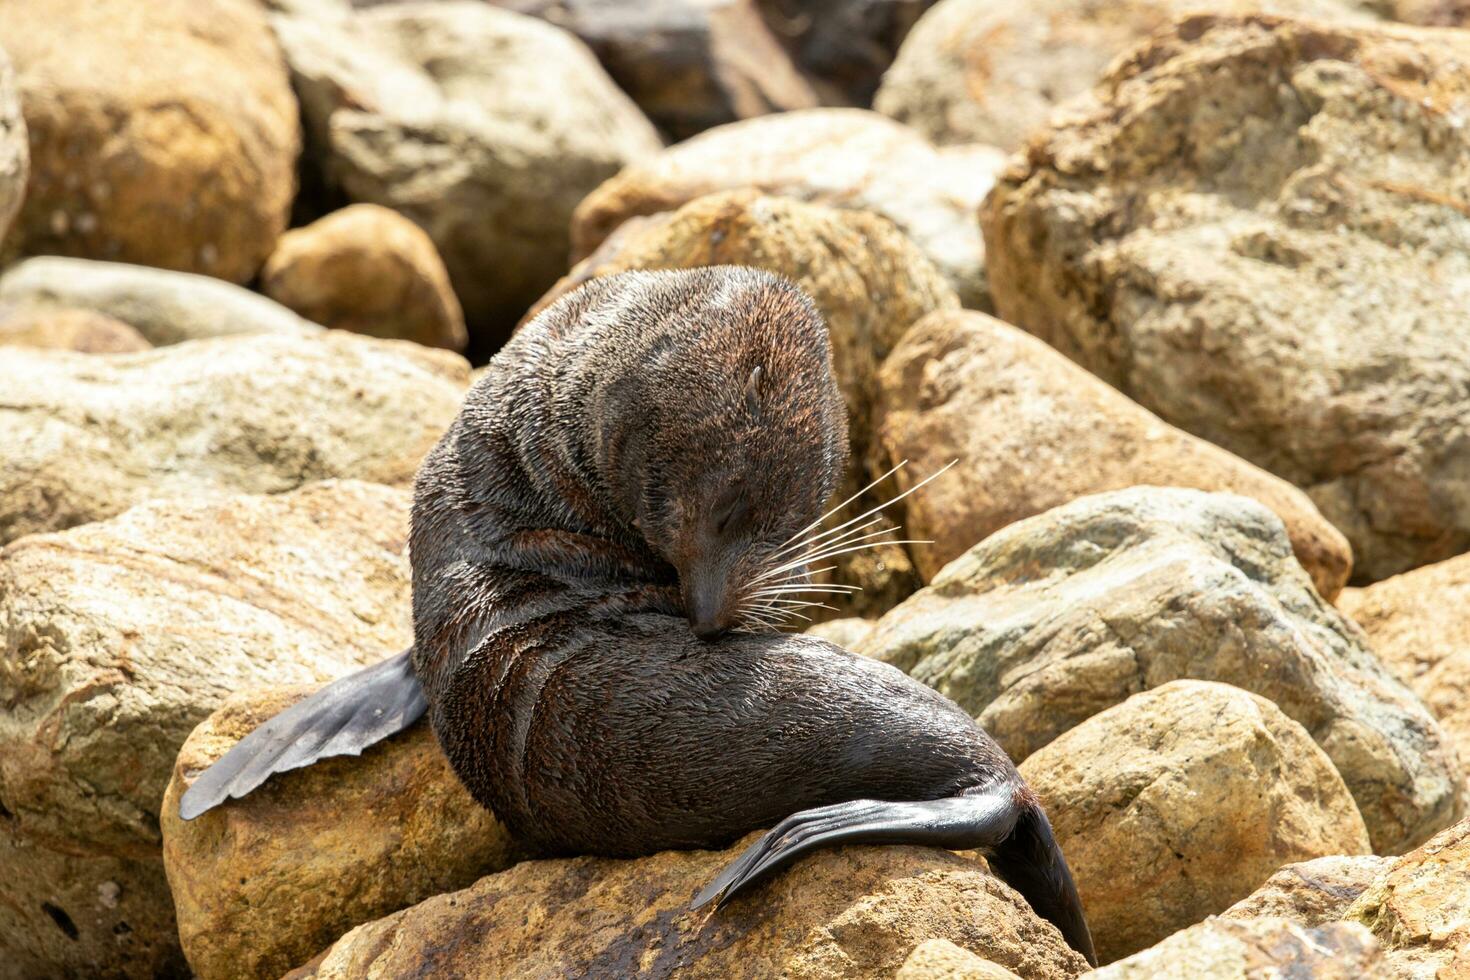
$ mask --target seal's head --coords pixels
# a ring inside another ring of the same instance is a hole
[[[638,317],[661,324],[661,329],[642,329],[629,338],[638,370],[602,384],[595,408],[608,435],[598,446],[599,465],[623,512],[653,549],[677,570],[687,618],[697,636],[710,640],[737,626],[753,626],[754,593],[795,579],[803,570],[783,568],[792,556],[787,546],[820,517],[824,503],[839,484],[847,456],[846,410],[832,371],[827,328],[809,298],[794,284],[770,274],[740,267],[715,267],[684,272],[648,274],[661,288],[649,290],[636,309],[621,309],[619,318]]]

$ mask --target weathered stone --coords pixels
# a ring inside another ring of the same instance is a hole
[[[1305,490],[1352,544],[1357,580],[1371,581],[1470,549],[1470,347],[1463,341],[1470,329],[1470,128],[1459,124],[1470,110],[1470,32],[1354,28],[1270,18],[1198,16],[1183,20],[1122,61],[1097,89],[1095,104],[1057,119],[1005,173],[983,210],[989,270],[999,316],[1041,337],[1171,423],[1243,456]]]
[[[149,350],[152,346],[139,332],[129,325],[108,315],[87,309],[59,307],[8,306],[0,309],[0,346],[11,346],[73,351],[81,353],[123,353]]]
[[[875,113],[852,109],[815,109],[768,116],[718,127],[628,167],[593,191],[576,209],[571,230],[575,258],[586,257],[627,219],[676,209],[695,198],[719,191],[747,187],[839,208],[874,211],[890,219],[928,255],[968,306],[985,306],[989,303],[982,244],[976,225],[978,208],[1003,161],[1003,154],[987,147],[966,147],[938,152],[914,132]]]
[[[1305,731],[1268,700],[1224,684],[1178,680],[1134,696],[1078,725],[1026,759],[1019,768],[1044,803],[1079,888],[1100,960],[1105,963],[1140,950],[1248,895],[1284,863],[1335,854],[1364,854],[1370,845],[1362,819],[1337,770]]]
[[[941,850],[911,847],[847,848],[817,852],[717,913],[687,908],[698,890],[740,853],[738,846],[728,851],[664,852],[638,861],[583,858],[528,862],[348,933],[321,957],[290,977],[341,980],[365,976],[443,975],[497,977],[614,977],[826,980],[892,975],[918,943],[942,937],[1033,980],[1065,980],[1087,968],[1085,962],[1011,890],[970,857]]]
[[[410,340],[424,345],[462,350],[467,339],[463,313],[450,284],[447,269],[427,234],[402,215],[377,205],[361,204],[344,208],[309,225],[283,235],[260,275],[262,292],[316,324],[382,338]]]
[[[1142,487],[1083,498],[1002,529],[950,564],[924,589],[883,617],[857,650],[894,664],[967,708],[1015,759],[1023,759],[1074,726],[1132,694],[1183,678],[1223,682],[1269,698],[1321,744],[1354,795],[1378,852],[1403,852],[1454,821],[1463,812],[1465,789],[1446,737],[1423,704],[1369,652],[1361,633],[1313,591],[1276,516],[1248,498],[1173,488]]]
[[[1308,570],[1319,593],[1331,600],[1347,582],[1352,556],[1344,538],[1298,489],[1217,447],[1170,426],[1039,341],[1005,323],[974,311],[931,313],[907,332],[883,365],[873,427],[888,466],[907,458],[913,469],[895,475],[901,488],[957,459],[957,469],[902,503],[902,520],[911,537],[935,542],[913,550],[914,563],[927,580],[976,542],[1008,524],[1087,494],[1139,485],[1169,485],[1239,493],[1264,503],[1286,523],[1297,558]]]
[[[347,477],[407,486],[420,461],[457,412],[468,381],[468,365],[456,355],[402,342],[379,341],[336,332],[316,338],[253,336],[191,342],[148,352],[100,358],[76,353],[9,348],[0,360],[0,444],[5,447],[6,465],[0,468],[0,542],[110,517],[145,499],[224,492],[282,492],[322,478]]]
[[[339,4],[304,5],[271,17],[288,59],[323,179],[352,200],[392,207],[422,227],[436,243],[470,323],[472,341],[491,351],[528,307],[567,267],[569,221],[577,201],[624,165],[656,151],[661,144],[651,124],[574,37],[551,25],[482,3],[462,1],[384,6],[356,13]]]
[[[0,779],[0,808],[5,830],[5,874],[0,877],[0,949],[22,975],[150,976],[179,966],[178,936],[160,853],[159,806],[178,751],[191,730],[234,690],[265,683],[318,683],[405,648],[409,640],[408,493],[372,484],[324,481],[289,494],[146,502],[118,517],[54,534],[32,535],[0,549]]]
[[[298,110],[279,51],[258,4],[249,0],[216,0],[206,5],[189,0],[103,0],[59,4],[38,0],[17,0],[0,6],[0,34],[17,70],[30,147],[30,181],[13,240],[24,252],[73,255],[205,273],[239,283],[254,276],[286,223],[295,189],[294,170],[301,143]]]
[[[1387,667],[1419,695],[1435,715],[1458,752],[1464,776],[1470,780],[1470,553],[1408,572],[1361,589],[1346,590],[1338,601],[1338,608],[1366,630],[1370,646]]]
[[[845,649],[854,649],[873,629],[874,621],[858,617],[841,617],[814,624],[804,632],[824,638]]]
[[[0,49],[0,241],[5,238],[22,207],[30,171],[30,158],[26,125],[21,105],[19,87],[9,56]]]
[[[251,291],[210,277],[127,264],[58,257],[36,257],[19,262],[0,275],[0,302],[33,309],[81,309],[107,315],[136,329],[151,345],[162,346],[191,340],[250,333],[269,333],[293,336],[321,333],[321,328],[286,308]]]
[[[1288,919],[1267,917],[1238,920],[1211,918],[1178,932],[1156,945],[1087,975],[1088,980],[1272,980],[1300,977],[1315,980],[1384,980],[1379,944],[1365,928],[1355,923],[1330,923],[1308,929]]]
[[[190,822],[178,818],[178,801],[194,779],[257,726],[312,691],[308,687],[258,689],[232,696],[191,734],[179,753],[162,805],[163,858],[177,914],[179,935],[191,968],[200,979],[275,978],[305,962],[350,929],[440,893],[463,888],[485,874],[506,868],[519,856],[507,830],[469,796],[451,770],[428,724],[420,724],[357,757],[329,759],[304,770],[278,775],[244,799],[230,801]]]
[[[945,939],[931,939],[918,946],[895,975],[894,980],[1019,980],[1013,972],[989,960],[983,959]]]
[[[707,195],[657,220],[648,220],[610,238],[537,304],[538,309],[591,278],[632,269],[673,269],[725,264],[753,266],[778,273],[794,281],[810,295],[829,326],[834,370],[847,407],[851,457],[847,478],[836,494],[837,500],[848,498],[889,467],[875,469],[871,417],[879,364],[915,320],[932,310],[958,308],[957,296],[924,254],[887,219],[867,212],[841,210],[747,190]],[[837,562],[836,581],[863,587],[846,611],[864,613],[883,612],[914,591],[920,583],[902,546],[893,545],[844,556]],[[855,500],[850,517],[882,502],[891,488],[881,487]]]
[[[935,0],[759,0],[768,22],[792,52],[800,68],[814,81],[825,105],[870,106],[884,72],[890,67],[906,35]]]
[[[1274,874],[1258,889],[1226,910],[1222,916],[1231,919],[1251,919],[1263,917],[1283,917],[1301,926],[1315,926],[1339,920],[1354,901],[1394,859],[1371,855],[1338,855],[1287,865]]]

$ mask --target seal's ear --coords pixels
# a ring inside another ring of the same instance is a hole
[[[763,367],[758,365],[752,370],[745,387],[745,399],[748,410],[755,415],[759,415],[760,403],[759,385],[763,375]]]

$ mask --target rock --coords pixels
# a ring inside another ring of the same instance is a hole
[[[874,109],[912,127],[937,144],[985,143],[1007,148],[1020,147],[1062,105],[1090,90],[1114,60],[1169,24],[1176,16],[1202,9],[1197,0],[1128,0],[1101,5],[1088,0],[1041,0],[1023,5],[994,3],[989,0],[942,0],[921,18],[904,41],[873,100]],[[1321,19],[1372,21],[1364,12],[1372,4],[1353,0],[1216,0],[1207,8],[1221,14],[1266,10]]]
[[[1238,493],[1261,501],[1286,523],[1297,558],[1307,568],[1319,593],[1331,600],[1348,580],[1352,557],[1346,541],[1301,491],[1219,448],[1172,427],[1029,335],[981,313],[952,311],[930,314],[905,333],[880,371],[874,426],[887,465],[907,458],[916,474],[929,474],[955,459],[959,468],[905,502],[902,518],[912,537],[935,542],[912,550],[915,564],[926,580],[978,541],[1006,525],[1087,494],[1139,485],[1171,485]],[[904,488],[916,481],[901,470],[896,479]]]
[[[997,315],[1041,337],[1173,424],[1215,443],[1302,487],[1352,544],[1358,581],[1371,581],[1470,549],[1470,403],[1463,395],[1470,382],[1470,309],[1462,298],[1470,287],[1470,209],[1463,206],[1470,175],[1470,129],[1458,123],[1470,110],[1470,34],[1457,31],[1359,29],[1263,17],[1186,18],[1122,61],[1097,89],[1095,106],[1060,117],[1002,177],[982,214]]]
[[[676,209],[695,198],[718,191],[746,187],[839,208],[874,211],[890,219],[928,255],[969,307],[989,303],[982,244],[976,226],[978,208],[1004,158],[989,147],[966,147],[940,152],[908,129],[874,113],[853,109],[815,109],[768,116],[718,127],[628,167],[593,191],[576,209],[571,232],[575,258],[586,257],[628,218]]]
[[[1304,729],[1265,698],[1222,684],[1184,679],[1140,693],[1078,725],[1026,759],[1019,768],[1045,806],[1077,883],[1101,963],[1129,955],[1245,897],[1283,864],[1327,855],[1367,853],[1369,842],[1363,821],[1337,770]]]
[[[463,350],[467,337],[463,314],[443,262],[425,231],[397,213],[374,204],[353,205],[284,235],[262,270],[261,288],[268,296],[309,320],[330,327],[382,338],[408,340],[429,346]]]
[[[275,777],[254,793],[185,822],[178,817],[178,800],[196,777],[250,731],[312,691],[307,687],[257,689],[232,696],[189,736],[178,756],[162,805],[163,860],[174,899],[182,945],[191,967],[198,978],[275,978],[305,962],[350,929],[440,893],[467,887],[482,875],[509,867],[520,854],[508,831],[470,797],[453,774],[428,724],[421,724],[358,757],[342,757]]]
[[[30,170],[30,158],[27,131],[20,101],[19,86],[9,57],[0,49],[0,241],[6,237],[23,204]]]
[[[107,315],[86,309],[61,307],[53,308],[22,306],[0,307],[0,347],[11,346],[73,351],[81,353],[123,353],[149,350],[153,346],[130,325]]]
[[[1034,980],[1065,980],[1087,969],[1081,957],[1066,946],[1055,928],[1036,917],[1022,899],[969,856],[919,847],[846,848],[817,852],[716,914],[689,911],[691,897],[741,851],[738,846],[727,851],[671,851],[636,860],[581,858],[525,862],[456,893],[442,895],[348,933],[314,962],[290,975],[295,980],[373,976],[588,977],[786,978],[804,980],[890,976],[924,940],[941,937]]]
[[[281,57],[259,5],[251,0],[161,0],[140,4],[130,0],[106,0],[60,5],[39,0],[18,0],[0,6],[0,34],[16,66],[30,147],[30,180],[11,244],[30,254],[48,253],[114,260],[202,273],[241,283],[252,278],[284,229],[295,191],[295,168],[301,142],[298,110]]]
[[[760,0],[767,21],[792,51],[801,69],[815,80],[825,105],[870,106],[884,72],[890,67],[902,41],[934,0]]]
[[[57,257],[37,257],[20,262],[0,274],[0,303],[39,309],[82,309],[105,315],[132,327],[150,343],[159,346],[190,340],[249,333],[268,333],[296,336],[318,333],[322,329],[268,298],[214,278],[126,264]]]
[[[1451,823],[1463,812],[1465,791],[1451,747],[1427,708],[1368,651],[1362,634],[1317,595],[1293,556],[1283,525],[1263,506],[1246,498],[1184,489],[1141,487],[1083,498],[1002,529],[947,566],[928,586],[883,617],[857,650],[895,665],[964,706],[1016,760],[1024,759],[1071,728],[1131,695],[1184,677],[1230,684],[1268,698],[1319,742],[1352,792],[1378,852],[1404,851]]]
[[[1287,919],[1266,917],[1236,921],[1212,918],[1176,933],[1157,945],[1087,975],[1088,980],[1174,980],[1187,977],[1191,980],[1270,980],[1300,977],[1316,980],[1363,980],[1380,977],[1380,946],[1369,931],[1355,923],[1332,923],[1308,929]]]
[[[1440,722],[1459,755],[1463,774],[1470,780],[1470,553],[1408,572],[1361,589],[1347,590],[1339,599],[1339,609],[1365,629],[1371,647],[1384,664],[1420,696]]]
[[[918,946],[895,975],[894,980],[1019,980],[1014,973],[989,960],[985,960],[945,939],[931,939]]]
[[[1236,903],[1223,913],[1224,918],[1246,920],[1264,917],[1284,917],[1299,925],[1311,927],[1339,920],[1354,901],[1393,860],[1371,855],[1337,855],[1284,866],[1250,895]]]
[[[816,623],[803,632],[821,637],[845,649],[851,649],[859,644],[872,631],[874,621],[860,617],[842,617]]]
[[[874,468],[871,417],[880,362],[914,321],[932,310],[958,308],[957,296],[924,254],[886,219],[868,212],[841,210],[747,190],[700,197],[658,220],[651,219],[611,238],[536,305],[539,309],[592,277],[634,269],[672,269],[724,264],[756,266],[788,277],[809,293],[829,326],[835,372],[847,406],[851,456],[848,474],[833,503],[853,495],[889,467]],[[835,576],[838,581],[863,587],[846,612],[861,614],[883,612],[914,591],[919,583],[904,547],[895,545],[843,556]],[[892,496],[887,484],[861,496],[846,516],[854,516]]]
[[[6,466],[0,468],[0,543],[28,534],[104,519],[146,499],[226,492],[280,493],[319,479],[346,477],[407,486],[422,458],[456,414],[469,377],[467,366],[459,356],[412,345],[336,333],[317,338],[258,336],[192,342],[150,352],[109,357],[10,348],[0,360],[0,445],[6,446]]]
[[[265,683],[318,683],[405,648],[410,638],[410,578],[406,550],[409,495],[405,491],[356,482],[322,482],[289,494],[149,501],[113,519],[15,541],[0,550],[0,676],[7,710],[0,712],[0,813],[6,834],[0,893],[0,930],[8,963],[24,975],[148,976],[178,972],[178,937],[160,851],[159,808],[174,760],[190,731],[234,691]]]
[[[567,267],[569,219],[578,200],[626,164],[656,151],[661,144],[652,126],[577,39],[548,24],[478,2],[461,1],[383,6],[357,13],[327,6],[275,14],[272,21],[285,51],[322,178],[353,201],[376,203],[399,211],[429,233],[446,265],[475,337],[488,353],[528,307]]]
[[[817,106],[818,97],[766,25],[755,0],[646,0],[636,5],[617,0],[491,0],[498,6],[543,19],[572,32],[591,48],[611,77],[662,130],[680,140],[713,126],[770,113]]]

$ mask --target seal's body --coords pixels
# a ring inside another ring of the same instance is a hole
[[[826,331],[806,297],[787,282],[749,269],[715,268],[671,273],[632,273],[595,280],[546,309],[500,352],[418,474],[411,536],[415,645],[410,654],[340,681],[258,729],[191,787],[186,817],[259,784],[268,774],[368,744],[409,724],[424,707],[455,770],[472,794],[521,836],[550,852],[633,856],[670,848],[723,846],[753,829],[777,825],[698,897],[722,902],[812,847],[844,842],[907,842],[988,849],[993,867],[1091,961],[1094,953],[1072,880],[1045,817],[1004,752],[956,705],[892,667],[854,656],[819,638],[760,630],[762,604],[803,584],[799,545],[841,475],[846,451],[845,412],[831,373]]]

